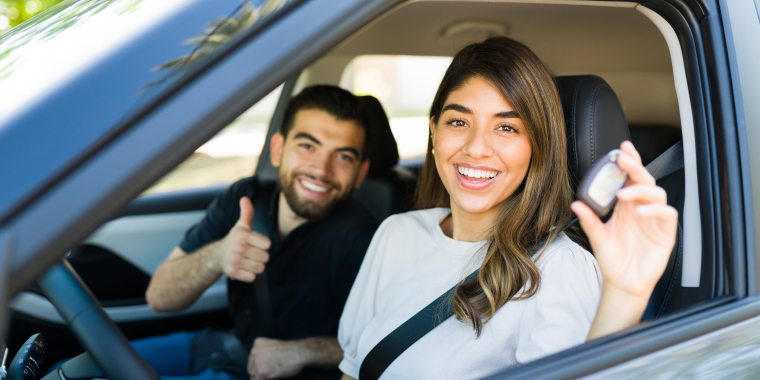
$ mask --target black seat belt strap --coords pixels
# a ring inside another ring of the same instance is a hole
[[[683,140],[680,140],[656,158],[645,167],[654,178],[658,180],[676,171],[684,168]]]
[[[267,336],[275,336],[276,328],[268,281],[267,271],[266,269],[260,274],[256,275],[253,285],[256,298],[256,305],[261,318],[262,330]],[[273,182],[258,181],[258,187],[252,203],[254,207],[254,216],[252,222],[253,230],[268,237],[270,229],[270,224],[268,219],[270,202],[276,187]]]
[[[450,300],[459,285],[458,283],[406,321],[383,339],[368,353],[361,365],[359,379],[363,380],[367,379],[376,380],[397,357],[413,344],[441,323],[454,314]],[[479,270],[475,270],[462,283],[466,283],[478,277]]]
[[[359,380],[377,380],[392,362],[413,344],[444,321],[453,315],[453,309],[450,301],[459,284],[457,284],[440,296],[385,337],[370,351],[363,361],[360,367]],[[683,142],[679,141],[645,167],[657,180],[684,168],[683,147]],[[479,270],[475,270],[462,283],[466,283],[478,277]],[[576,222],[577,218],[568,223],[559,231],[563,231]],[[534,251],[542,246],[543,240],[530,250]]]

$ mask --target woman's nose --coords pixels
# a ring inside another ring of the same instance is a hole
[[[473,158],[478,158],[487,157],[493,154],[493,150],[491,137],[486,128],[476,128],[471,129],[467,142],[463,148],[463,153]]]

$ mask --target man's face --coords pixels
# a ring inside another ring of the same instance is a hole
[[[319,220],[329,213],[336,205],[350,196],[352,190],[359,187],[366,176],[370,161],[361,159],[365,133],[361,126],[353,121],[339,120],[325,111],[314,109],[302,109],[296,114],[292,128],[285,137],[278,133],[272,138],[271,149],[272,165],[278,168],[278,183],[290,207],[298,216],[311,220]]]

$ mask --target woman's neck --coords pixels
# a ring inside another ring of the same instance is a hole
[[[483,241],[492,227],[498,211],[498,207],[482,213],[473,214],[464,211],[452,204],[451,207],[451,215],[442,221],[440,225],[445,235],[455,240],[473,242]]]

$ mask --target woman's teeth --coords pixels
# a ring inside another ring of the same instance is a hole
[[[312,191],[321,193],[327,191],[327,188],[322,186],[317,185],[306,181],[301,181],[301,184],[308,189]]]
[[[464,176],[475,178],[480,178],[489,179],[494,177],[499,173],[496,171],[486,171],[476,170],[469,168],[457,167],[460,174]]]

